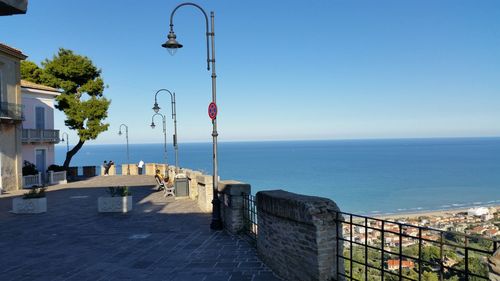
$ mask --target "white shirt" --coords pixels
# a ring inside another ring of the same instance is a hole
[[[142,168],[144,164],[144,163],[141,159],[138,165],[139,168]]]

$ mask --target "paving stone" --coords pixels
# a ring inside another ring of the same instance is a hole
[[[21,195],[23,191],[0,195],[0,247],[2,251],[0,258],[0,281],[27,280],[44,280],[59,281],[82,280],[186,280],[206,281],[229,280],[279,280],[259,259],[254,248],[246,241],[224,231],[210,231],[211,214],[202,213],[195,202],[190,200],[178,200],[163,197],[161,192],[153,192],[154,178],[147,176],[107,176],[56,186],[49,187],[47,192],[48,208],[47,213],[34,215],[16,215],[9,212],[12,198]],[[108,186],[125,185],[129,186],[134,200],[133,211],[127,214],[97,214],[97,197],[106,195]]]

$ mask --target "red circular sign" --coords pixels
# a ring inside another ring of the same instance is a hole
[[[217,113],[217,105],[213,102],[211,102],[208,107],[208,113],[209,117],[213,120],[216,119]]]

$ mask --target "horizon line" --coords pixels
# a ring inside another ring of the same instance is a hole
[[[236,140],[218,141],[218,143],[239,143],[262,142],[287,142],[310,141],[361,141],[394,140],[425,140],[452,139],[500,139],[500,135],[498,136],[472,136],[450,137],[404,137],[382,138],[354,138],[332,139],[274,139],[252,140]],[[179,143],[189,144],[204,143],[210,144],[213,142],[207,141],[187,141]],[[135,145],[158,144],[164,144],[160,142],[145,142],[143,143],[130,143]],[[92,146],[101,145],[121,145],[124,143],[104,143],[100,144],[87,144]],[[64,144],[57,144],[54,146],[67,146]],[[167,144],[171,145],[173,143],[169,142]]]

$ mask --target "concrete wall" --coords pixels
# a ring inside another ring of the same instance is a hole
[[[193,200],[197,200],[198,196],[198,186],[197,177],[201,175],[202,175],[202,173],[198,171],[188,170],[186,168],[185,173],[188,179],[189,189],[189,197]]]
[[[0,186],[4,191],[21,189],[22,181],[22,156],[21,139],[22,133],[20,121],[10,120],[0,120]],[[5,102],[15,104],[21,104],[20,71],[20,59],[0,50],[0,102]]]
[[[39,144],[22,144],[22,159],[30,162],[34,164],[36,164],[36,157],[35,150],[38,149],[44,149],[46,154],[46,160],[45,167],[47,168],[51,165],[55,163],[55,153],[54,144],[45,144],[41,143]],[[43,172],[45,171],[40,171]]]
[[[339,209],[335,203],[329,199],[302,195],[291,193],[281,190],[261,191],[256,194],[258,218],[257,250],[264,261],[273,271],[286,280],[299,280],[303,281],[314,280],[331,280],[336,279],[336,254],[337,248],[336,238],[337,232],[342,233],[341,225],[336,225],[335,216]]]
[[[53,94],[42,94],[47,91],[38,90],[34,90],[23,88],[22,91],[22,103],[24,106],[23,111],[25,119],[22,123],[24,129],[36,129],[35,110],[36,107],[40,107],[44,108],[45,114],[45,129],[54,129],[54,98],[57,96]]]
[[[20,124],[12,124],[0,123],[0,186],[4,191],[17,190],[22,188],[22,165],[21,142],[21,135],[22,133]]]
[[[211,202],[213,197],[213,181],[212,176],[208,175],[205,175],[201,174],[196,177],[197,184],[198,188],[198,197],[197,199],[199,208],[204,212],[212,212],[212,206]]]

